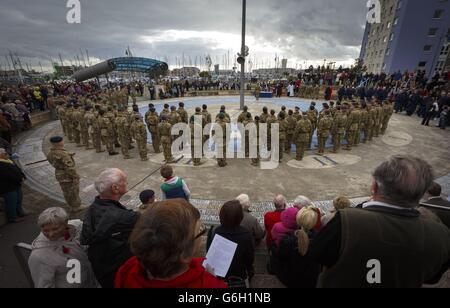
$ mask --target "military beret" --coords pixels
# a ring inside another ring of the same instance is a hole
[[[50,140],[51,143],[55,144],[59,143],[63,141],[63,137],[59,136],[53,136],[55,137],[51,137]]]

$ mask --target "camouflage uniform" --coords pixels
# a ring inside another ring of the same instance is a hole
[[[203,110],[201,114],[202,114],[203,118],[203,124],[204,122],[203,130],[206,126],[207,125],[212,123],[212,117],[210,113],[206,110]],[[205,144],[210,138],[209,132],[208,134],[203,135],[203,144]]]
[[[368,131],[369,136],[368,140],[371,141],[372,141],[375,133],[375,126],[376,122],[377,112],[374,106],[371,106],[369,109],[369,133]]]
[[[115,123],[116,116],[114,112],[112,111],[108,111],[105,115],[109,120],[111,124],[112,128],[112,136],[113,144],[117,147],[119,147],[118,136]]]
[[[324,114],[323,118],[320,121],[318,125],[318,141],[319,145],[318,148],[318,153],[322,155],[323,155],[325,151],[326,141],[328,140],[330,133],[330,131],[333,125],[333,119],[328,115]]]
[[[221,137],[219,136],[214,136],[214,139],[216,146],[217,153],[223,153],[223,158],[217,158],[217,160],[219,167],[225,167],[227,164],[226,158],[227,146],[226,141],[227,143],[227,133],[226,129],[227,123],[226,119],[220,119],[220,117],[216,123],[216,125],[219,125],[222,129],[222,134],[223,134],[221,143],[219,139],[217,139]]]
[[[146,123],[151,135],[153,146],[155,153],[160,153],[160,137],[158,132],[159,118],[157,113],[155,112],[151,112],[146,115]]]
[[[147,130],[145,125],[141,119],[140,120],[140,116],[135,116],[135,121],[132,123],[131,128],[131,133],[134,139],[136,140],[140,156],[142,161],[148,161],[147,140]]]
[[[358,146],[360,142],[361,132],[361,127],[362,115],[361,111],[358,106],[358,108],[355,109],[355,114],[357,118],[357,128],[355,132],[354,133],[353,144],[356,148]]]
[[[260,161],[259,142],[259,122],[254,122],[256,126],[256,140],[253,140],[251,141],[253,146],[256,146],[257,150],[257,157],[251,159],[251,165],[254,166],[258,166]]]
[[[287,138],[288,125],[289,125],[286,119],[280,119],[279,124],[279,157],[280,163],[283,158],[283,152],[284,152],[286,148]]]
[[[69,137],[68,133],[67,124],[66,114],[66,110],[63,105],[59,105],[56,109],[57,114],[59,119],[65,136],[68,137]]]
[[[356,132],[358,132],[359,115],[359,111],[355,110],[351,111],[350,115],[348,116],[347,125],[347,145],[346,150],[351,150],[351,149],[354,144],[354,140]]]
[[[189,119],[187,111],[182,107],[179,107],[178,111],[177,112],[179,115],[182,123],[188,124],[189,123]]]
[[[73,158],[74,154],[70,154],[64,149],[58,149],[52,148],[47,156],[48,161],[55,169],[55,176],[61,187],[65,200],[69,207],[71,211],[73,211],[81,207],[81,201],[79,195],[79,182],[80,178],[75,168],[75,162]]]
[[[170,110],[165,108],[166,109],[163,109],[160,115],[160,122],[162,121],[162,117],[165,116],[168,118],[170,114]]]
[[[203,145],[201,136],[198,140],[195,135],[195,129],[202,131],[203,131],[203,128],[198,124],[192,123],[190,124],[191,134],[191,156],[193,163],[194,166],[200,166],[201,164],[201,158],[195,158],[195,146],[196,142],[202,145]]]
[[[365,143],[368,141],[369,137],[369,120],[370,116],[367,108],[363,108],[362,110],[361,108],[361,118],[360,131],[364,134],[364,138],[362,142]]]
[[[88,150],[90,149],[90,145],[89,130],[88,124],[85,117],[86,113],[85,110],[83,113],[82,111],[82,116],[80,122],[82,144],[84,145],[86,150]]]
[[[98,119],[98,122],[100,130],[102,143],[105,145],[109,153],[110,154],[114,153],[114,133],[113,124],[111,123],[109,118],[105,115],[101,116],[101,114]]]
[[[307,116],[312,126],[311,132],[309,138],[308,148],[312,148],[312,138],[317,127],[317,122],[318,122],[316,110],[311,110],[311,109],[307,111]]]
[[[375,124],[374,133],[374,137],[379,137],[381,125],[382,125],[383,109],[381,106],[377,105],[375,108],[376,112]]]
[[[115,120],[115,122],[116,130],[121,147],[121,151],[124,159],[130,159],[129,151],[130,145],[129,141],[131,137],[130,131],[131,127],[126,113],[121,111]]]
[[[278,122],[277,118],[275,115],[271,115],[267,118],[267,122],[265,123],[269,124],[267,126],[267,150],[270,151],[271,151],[271,132],[272,124],[277,124]]]
[[[73,132],[74,142],[75,142],[77,147],[81,147],[82,146],[81,141],[81,123],[80,123],[83,116],[79,109],[80,108],[75,108],[72,114],[71,120]]]
[[[310,121],[307,116],[302,116],[296,125],[295,135],[296,149],[296,160],[300,161],[303,159],[306,148],[307,148],[312,129],[312,125]]]
[[[297,121],[295,119],[293,115],[288,115],[286,119],[287,125],[287,136],[286,145],[285,149],[287,154],[289,154],[291,153],[292,145],[294,142],[294,137],[296,125]]]
[[[161,143],[163,147],[163,151],[166,163],[170,163],[173,162],[173,158],[171,149],[172,145],[172,138],[171,133],[172,125],[166,120],[163,121],[163,122],[158,125],[158,131],[159,135],[161,138]]]
[[[347,117],[346,113],[342,112],[336,112],[334,121],[333,126],[336,130],[333,133],[333,151],[334,153],[338,153],[341,147],[341,142],[344,137],[347,124]]]
[[[267,113],[262,113],[260,117],[260,123],[267,123],[268,117],[269,119],[269,114]]]

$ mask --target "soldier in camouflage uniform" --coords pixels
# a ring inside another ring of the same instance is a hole
[[[359,111],[355,109],[351,110],[347,121],[347,145],[346,150],[350,151],[351,150],[354,143],[355,134],[358,132],[359,118]]]
[[[345,108],[344,107],[343,111],[339,105],[336,109],[334,121],[333,126],[335,129],[333,133],[333,153],[338,153],[341,147],[341,143],[344,137],[347,124],[347,112]]]
[[[357,103],[355,103],[355,114],[357,118],[357,128],[355,132],[354,131],[353,144],[356,148],[359,145],[361,136],[361,129],[362,115],[359,104]]]
[[[312,127],[309,139],[308,148],[311,149],[312,147],[312,138],[317,127],[317,120],[318,122],[317,115],[317,111],[313,105],[312,104],[307,112],[308,121],[309,120],[312,126]]]
[[[375,108],[376,107],[374,103],[373,102],[370,104],[369,111],[369,136],[368,140],[371,141],[373,140],[374,135],[375,131],[375,127],[377,112]]]
[[[276,114],[275,110],[271,110],[270,112],[270,116],[267,119],[267,150],[270,151],[271,151],[271,139],[272,141],[271,134],[271,129],[273,124],[277,124],[278,123],[278,119],[277,118],[275,115]]]
[[[61,102],[58,102],[58,106],[56,108],[56,112],[60,121],[61,125],[62,128],[65,136],[68,137],[67,121],[66,116],[66,110],[64,106],[64,102],[63,101],[59,101]]]
[[[134,139],[136,140],[138,148],[139,153],[142,161],[148,161],[147,140],[147,130],[145,125],[139,113],[134,115],[135,120],[132,124],[131,129],[131,133]]]
[[[211,124],[212,122],[212,117],[210,113],[209,113],[207,109],[207,105],[203,105],[202,108],[203,123],[204,123],[203,129],[205,129],[206,125]],[[209,132],[203,136],[203,144],[205,144],[210,138]]]
[[[160,148],[160,137],[158,132],[159,118],[159,117],[154,107],[152,107],[149,111],[146,116],[146,123],[151,135],[153,146],[155,153],[157,154],[161,153]]]
[[[84,118],[84,120],[86,123],[88,131],[88,134],[91,140],[92,140],[93,146],[97,153],[98,153],[102,152],[101,145],[101,138],[98,125],[98,121],[94,113],[91,106],[88,106]]]
[[[129,150],[130,146],[129,141],[132,135],[130,129],[131,131],[131,128],[126,110],[122,107],[121,107],[117,116],[115,120],[115,122],[116,130],[121,147],[121,151],[124,159],[126,160],[132,158],[129,154]]]
[[[114,146],[117,148],[121,147],[120,143],[118,141],[118,136],[115,123],[116,115],[116,113],[112,106],[108,106],[107,109],[107,111],[105,115],[109,120],[111,124],[112,128],[112,138]]]
[[[172,106],[171,109],[171,111],[169,115],[169,123],[173,126],[179,123],[181,123],[181,119],[179,113],[177,111],[175,106]]]
[[[299,107],[295,107],[295,111],[293,116],[296,122],[296,123],[302,118],[302,114],[300,109]]]
[[[88,105],[84,107],[84,111],[80,120],[80,124],[82,140],[82,144],[84,145],[86,150],[90,150],[91,149],[90,146],[89,129],[88,124],[85,117],[86,113],[90,111],[91,109],[92,108]]]
[[[217,120],[216,125],[220,126],[222,129],[222,139],[220,142],[220,136],[215,134],[214,139],[216,146],[217,153],[223,153],[223,157],[221,158],[217,158],[218,165],[222,168],[227,166],[226,156],[227,148],[227,131],[226,127],[228,122],[227,121],[225,113],[221,113],[217,116]]]
[[[279,117],[279,161],[281,162],[283,158],[283,152],[285,151],[286,147],[287,139],[288,123],[285,118],[285,114],[280,112]]]
[[[367,142],[369,138],[369,123],[370,117],[367,105],[364,101],[361,105],[361,119],[360,130],[364,135],[363,143],[367,143]]]
[[[118,155],[119,153],[115,152],[114,147],[114,132],[113,125],[110,121],[109,117],[106,116],[106,114],[105,110],[101,109],[99,112],[98,122],[100,130],[102,143],[105,145],[110,156]]]
[[[178,113],[180,117],[182,123],[189,124],[189,119],[187,111],[184,109],[184,105],[185,106],[183,102],[180,102],[179,105]]]
[[[288,115],[286,119],[287,125],[287,136],[286,145],[285,149],[287,154],[289,154],[291,153],[292,145],[294,142],[294,138],[295,130],[297,122],[295,118],[294,119],[294,114],[292,110],[289,110]]]
[[[82,147],[81,140],[81,123],[80,123],[83,116],[81,112],[80,111],[79,106],[77,103],[73,105],[74,110],[73,110],[71,119],[72,127],[73,131],[74,141],[75,142],[77,147]]]
[[[64,148],[64,144],[63,137],[51,137],[52,147],[47,156],[48,161],[55,169],[55,176],[60,185],[66,202],[69,207],[71,213],[76,213],[86,208],[81,205],[81,201],[79,195],[79,182],[80,178],[76,171],[75,164],[73,157],[75,154],[68,153]]]
[[[331,113],[329,110],[325,110],[323,116],[318,125],[318,144],[319,142],[318,151],[317,155],[324,155],[325,151],[326,141],[328,140],[330,133],[330,131],[333,125],[333,120],[331,117]]]
[[[312,129],[312,125],[310,121],[307,116],[307,113],[304,113],[303,116],[300,116],[300,120],[297,122],[295,132],[295,136],[294,134],[296,145],[296,160],[300,161],[303,159],[305,151],[308,145],[309,139]]]
[[[224,118],[226,123],[231,123],[231,118],[229,114],[227,113],[226,112],[226,108],[225,106],[221,106],[220,112],[219,113],[216,117],[216,123],[219,119],[220,114],[224,114]]]
[[[247,120],[248,108],[247,106],[244,106],[243,111],[239,116],[237,122],[242,124],[243,123]]]
[[[260,118],[260,122],[258,123],[267,123],[267,119],[269,118],[268,108],[266,107],[264,107],[263,110],[263,112],[259,118]]]
[[[247,130],[245,130],[245,137],[244,141],[245,151],[245,156],[247,159],[250,155],[250,132]],[[246,115],[246,117],[242,123],[244,127],[245,128],[248,124],[253,123],[253,121],[251,113],[247,112]]]
[[[196,143],[201,146],[203,147],[203,140],[202,136],[198,136],[198,138],[195,134],[195,130],[200,130],[198,131],[203,132],[203,126],[196,123],[195,122],[195,118],[193,115],[190,120],[191,140],[191,156],[193,163],[194,166],[200,166],[201,164],[201,158],[195,157],[195,149]],[[201,109],[197,107],[196,114],[197,115],[201,115]],[[196,152],[203,153],[203,149],[199,152],[199,151]]]
[[[379,137],[381,127],[382,123],[383,111],[383,106],[382,102],[379,102],[376,106],[375,108],[376,112],[375,122],[374,133],[374,137]]]
[[[166,105],[165,103],[164,108],[161,113],[160,116],[160,122],[162,122],[162,117],[165,116],[166,116],[168,120],[168,118],[170,114],[170,107],[167,103]]]
[[[168,118],[166,114],[161,117],[162,122],[158,125],[158,131],[159,135],[161,138],[161,143],[163,147],[163,151],[166,163],[172,163],[174,159],[173,159],[171,147],[172,147],[172,137],[171,133],[172,125],[168,122]]]
[[[256,135],[254,140],[249,140],[251,145],[254,146],[256,146],[257,150],[257,153],[256,158],[252,158],[251,161],[251,165],[256,167],[259,166],[260,158],[259,138],[259,130],[260,118],[257,116],[256,115],[254,122],[256,126]]]
[[[284,119],[286,119],[287,115],[288,115],[286,111],[287,108],[284,106],[282,106],[280,113],[278,115],[278,120],[282,119],[281,118],[281,115],[284,115]]]

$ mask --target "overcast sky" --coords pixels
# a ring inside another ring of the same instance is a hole
[[[57,60],[60,53],[66,65],[75,62],[74,57],[88,51],[91,63],[110,58],[124,56],[128,45],[135,56],[154,58],[167,61],[172,68],[183,61],[186,66],[197,64],[209,54],[214,64],[224,66],[230,53],[230,69],[233,65],[235,54],[240,50],[242,0],[81,0],[81,24],[67,24],[67,0],[0,0],[0,65],[6,66],[5,55],[10,51],[18,54],[24,62],[38,68],[39,60],[45,69],[50,66],[50,59]],[[263,66],[275,66],[275,56],[289,59],[288,66],[293,68],[313,64],[323,63],[325,59],[349,66],[358,56],[365,26],[366,0],[248,0],[247,17],[247,43],[254,69]]]

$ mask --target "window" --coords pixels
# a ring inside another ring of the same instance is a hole
[[[386,68],[386,63],[384,63],[382,69],[385,70]]]
[[[398,3],[397,9],[400,9],[402,6],[402,2],[404,1],[400,0]]]
[[[425,67],[427,62],[425,61],[421,61],[420,63],[419,61],[418,67]]]
[[[383,42],[386,43],[387,41],[387,37],[386,35],[383,39]]]
[[[397,25],[398,23],[398,17],[394,19],[393,25]]]
[[[428,36],[432,37],[436,36],[438,29],[439,28],[430,28],[428,34]]]
[[[390,54],[390,48],[387,48],[386,51],[386,56],[389,56]]]
[[[389,41],[393,41],[394,37],[394,33],[391,33],[389,39]]]
[[[433,19],[441,19],[444,12],[444,10],[440,9],[438,10],[436,10],[433,16]]]
[[[432,45],[425,45],[423,51],[426,53],[430,53],[432,49]]]
[[[390,29],[391,27],[391,22],[388,22],[387,27],[387,29]]]
[[[390,14],[392,14],[394,7],[392,5],[390,8]]]

